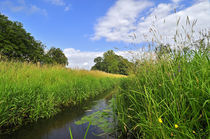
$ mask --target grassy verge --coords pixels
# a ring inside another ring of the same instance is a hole
[[[40,118],[47,118],[57,113],[61,110],[63,106],[73,106],[79,104],[83,101],[96,96],[103,92],[114,88],[114,87],[118,82],[121,76],[109,74],[106,74],[102,72],[94,71],[86,71],[72,70],[57,66],[46,66],[40,67],[32,64],[8,62],[0,62],[0,133],[6,132],[10,130],[13,130],[29,122],[37,121]]]
[[[142,61],[136,73],[135,77],[131,77],[121,82],[121,90],[117,96],[116,103],[116,107],[118,125],[124,136],[133,136],[136,138],[208,138],[210,135],[210,93],[209,54],[209,43],[205,51],[201,50],[192,50],[187,53],[183,53],[183,52],[175,54],[165,55],[164,58],[153,60],[148,60]]]

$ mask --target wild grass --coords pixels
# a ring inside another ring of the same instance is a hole
[[[6,132],[10,130],[13,130],[27,123],[36,121],[41,118],[48,118],[62,110],[63,106],[73,106],[78,104],[87,99],[92,98],[106,91],[113,89],[114,87],[120,80],[118,75],[106,74],[102,72],[96,71],[98,72],[91,71],[91,72],[83,70],[84,71],[73,70],[58,66],[38,66],[33,64],[14,62],[0,62],[0,133]]]
[[[210,120],[209,122],[210,114],[210,90],[209,57],[209,53],[204,53],[200,51],[192,51],[189,57],[185,55],[176,57],[174,59],[166,60],[159,60],[155,62],[149,61],[143,62],[139,68],[139,70],[135,77],[131,77],[121,82],[121,90],[116,99],[117,110],[117,118],[121,129],[124,133],[132,135],[138,138],[169,138],[173,137],[178,138],[206,138],[210,136]]]
[[[122,136],[138,138],[165,138],[163,139],[170,138],[210,138],[210,87],[209,56],[210,44],[209,40],[210,34],[207,34],[206,36],[193,44],[191,42],[191,48],[185,47],[182,49],[174,49],[167,45],[169,51],[162,51],[162,55],[156,54],[156,58],[139,60],[136,74],[127,78],[121,82],[121,87],[120,91],[117,95],[115,103],[114,110],[116,113],[117,124]],[[167,47],[162,47],[163,50]],[[182,43],[186,45],[186,42]]]

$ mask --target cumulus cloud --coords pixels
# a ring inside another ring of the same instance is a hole
[[[100,40],[98,39],[104,38],[108,41],[119,41],[131,43],[139,43],[152,40],[153,39],[147,36],[151,36],[150,29],[155,25],[163,36],[167,36],[170,40],[175,35],[177,21],[181,16],[180,25],[184,25],[186,21],[187,15],[191,22],[197,19],[197,29],[208,28],[210,29],[210,4],[208,0],[201,0],[197,1],[192,5],[183,9],[180,10],[174,13],[174,9],[182,5],[176,5],[182,0],[172,0],[171,3],[160,3],[152,7],[153,3],[145,0],[142,1],[138,0],[118,0],[108,11],[105,16],[100,18],[94,28],[95,32],[93,37],[90,39],[96,40]],[[135,33],[135,39],[128,36],[134,36]],[[145,10],[149,11],[145,15]]]
[[[63,51],[65,55],[68,59],[69,64],[68,67],[73,68],[83,69],[90,70],[93,65],[95,64],[94,62],[94,58],[101,56],[103,56],[103,53],[105,52],[97,52],[89,51],[83,52],[79,50],[77,50],[73,48],[66,48],[68,49],[64,49],[64,51]],[[142,55],[142,51],[138,50],[140,51],[116,51],[115,53],[118,55],[123,56],[123,57],[128,59],[131,60]]]
[[[9,10],[13,12],[23,12],[27,14],[39,14],[47,16],[45,15],[47,15],[47,11],[44,9],[42,9],[36,6],[37,5],[29,4],[28,4],[24,1],[26,0],[18,0],[14,1],[8,0],[2,0],[4,1],[0,1],[0,9],[3,10]]]
[[[106,38],[107,41],[119,41],[123,40],[127,42],[131,41],[131,37],[130,39],[128,36],[133,34],[129,33],[131,32],[136,29],[136,28],[135,24],[138,19],[138,14],[146,8],[147,8],[150,6],[152,6],[152,3],[145,0],[144,1],[130,0],[118,0],[113,7],[110,8],[106,14],[107,15],[103,17],[98,20],[98,24],[96,24],[95,29],[95,34],[93,38],[91,39],[96,40],[97,40],[103,37]]]
[[[174,42],[173,40],[176,33],[176,31],[180,31],[177,33],[185,35],[184,34],[184,30],[180,27],[182,26],[184,27],[186,31],[192,29],[192,23],[197,20],[196,26],[194,28],[195,33],[191,35],[193,36],[192,37],[197,35],[198,37],[199,32],[203,29],[209,29],[210,31],[210,23],[209,25],[210,19],[210,3],[207,1],[201,1],[197,3],[196,3],[190,7],[187,8],[183,10],[179,11],[175,13],[169,13],[166,9],[164,12],[157,14],[158,18],[157,16],[155,23],[155,27],[151,27],[149,24],[155,20],[149,17],[148,15],[148,19],[147,17],[144,22],[139,23],[137,28],[136,33],[138,33],[140,37],[139,42],[145,40],[145,38],[140,36],[140,34],[148,34],[147,39],[150,40],[154,39],[154,31],[152,34],[148,32],[149,28],[156,28],[155,30],[159,33],[156,33],[157,37],[156,39],[160,41],[162,42],[160,43],[169,43],[173,44]],[[189,20],[190,24],[186,24],[187,20]],[[142,29],[142,26],[146,27],[144,28],[146,29]],[[177,25],[178,21],[179,19],[179,25]],[[173,5],[168,5],[168,7],[169,7]],[[156,9],[160,8],[158,6]]]
[[[64,51],[63,51],[65,55],[68,59],[69,65],[67,66],[73,68],[86,69],[90,69],[94,64],[94,58],[99,57],[97,56],[102,56],[103,54],[103,52],[82,52],[79,50],[77,50],[73,48],[66,48],[68,49],[64,49]]]

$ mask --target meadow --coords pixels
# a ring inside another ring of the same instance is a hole
[[[14,130],[28,123],[34,122],[41,118],[48,118],[56,114],[66,107],[72,107],[76,105],[80,104],[86,100],[93,98],[100,94],[104,93],[111,90],[119,83],[121,75],[108,74],[103,72],[96,71],[74,70],[59,66],[51,66],[47,65],[41,66],[33,64],[17,62],[5,62],[1,61],[0,64],[0,129],[0,133],[10,132],[8,131]]]
[[[186,34],[177,34],[174,37],[175,47],[170,47],[169,42],[161,44],[161,34],[158,38],[158,30],[153,30],[156,41],[152,42],[156,47],[152,49],[145,49],[145,57],[137,59],[134,63],[129,76],[109,74],[104,72],[97,71],[75,70],[56,65],[44,65],[16,62],[0,61],[0,134],[11,132],[28,123],[32,123],[42,118],[49,118],[67,108],[76,106],[101,94],[116,89],[117,93],[111,94],[114,96],[111,102],[110,106],[112,110],[98,112],[85,119],[91,119],[96,122],[90,122],[95,125],[99,124],[95,117],[99,116],[99,122],[101,122],[99,126],[107,128],[107,134],[115,134],[120,138],[161,138],[165,139],[170,138],[188,138],[192,139],[197,138],[210,138],[210,76],[209,67],[210,35],[209,31],[197,40],[193,40],[192,34],[194,33],[193,27],[196,22],[190,23],[189,19],[185,22],[193,28],[188,29],[182,26],[183,30],[176,30],[176,32],[183,32]],[[110,112],[113,119],[113,123],[109,123],[106,116],[110,117]],[[185,36],[184,40],[179,41],[179,36],[181,39]],[[108,129],[112,126],[111,131]],[[151,54],[151,58],[147,56]]]
[[[179,139],[184,138],[210,138],[210,89],[209,54],[210,42],[201,41],[198,45],[199,49],[188,49],[188,51],[178,51],[164,54],[161,58],[151,59],[145,59],[140,61],[136,74],[127,78],[121,82],[121,88],[116,96],[115,104],[113,108],[116,114],[117,125],[122,137],[125,136],[130,136],[136,138],[165,138],[175,138]]]

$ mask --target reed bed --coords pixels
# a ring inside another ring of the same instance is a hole
[[[96,71],[98,72],[91,71],[91,72],[83,70],[81,71],[68,69],[60,66],[40,66],[33,64],[24,63],[16,62],[0,62],[0,133],[4,133],[9,131],[14,130],[23,125],[32,122],[36,121],[41,118],[48,118],[52,116],[61,111],[63,107],[68,106],[74,106],[81,103],[85,100],[92,98],[106,91],[113,89],[119,82],[120,78],[115,78],[120,76],[108,74],[102,72]]]

